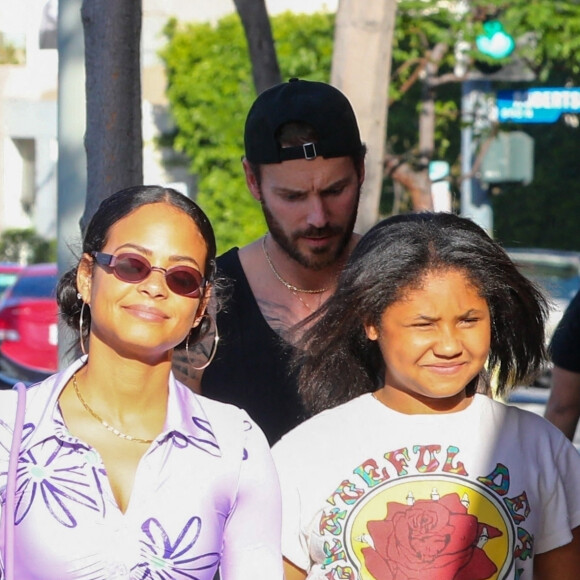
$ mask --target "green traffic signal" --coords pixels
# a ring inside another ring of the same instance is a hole
[[[513,51],[515,47],[514,39],[503,29],[503,25],[498,20],[490,20],[483,24],[484,33],[476,37],[476,45],[478,50],[483,54],[494,59],[502,59],[510,55]]]

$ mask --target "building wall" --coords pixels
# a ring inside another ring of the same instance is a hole
[[[0,231],[9,228],[34,228],[40,235],[50,238],[55,236],[56,226],[56,170],[57,148],[56,111],[58,61],[57,50],[39,50],[39,30],[45,0],[0,0],[0,32],[5,43],[13,44],[22,49],[26,61],[19,64],[0,64]]]

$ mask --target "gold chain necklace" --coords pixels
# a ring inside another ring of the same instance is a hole
[[[144,439],[131,436],[123,433],[109,424],[104,420],[93,410],[89,406],[85,400],[84,400],[79,391],[76,379],[76,372],[72,377],[73,386],[76,394],[79,400],[87,412],[95,419],[101,423],[101,425],[118,437],[130,441],[149,444],[153,442],[153,439]]]
[[[319,289],[312,290],[299,288],[286,281],[278,272],[274,266],[266,247],[266,241],[267,233],[262,240],[262,248],[268,264],[271,270],[277,279],[289,290],[294,293],[315,294],[321,294],[327,291],[329,289],[327,287]]]

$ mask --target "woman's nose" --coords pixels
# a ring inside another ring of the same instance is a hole
[[[165,277],[165,272],[161,269],[153,268],[145,280],[140,283],[140,290],[141,290],[154,297],[167,295],[169,291],[167,285]]]

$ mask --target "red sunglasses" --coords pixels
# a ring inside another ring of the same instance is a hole
[[[90,252],[96,262],[100,265],[111,270],[115,277],[126,283],[139,283],[143,281],[154,271],[159,271],[163,273],[168,287],[173,292],[181,296],[196,298],[200,297],[205,281],[201,273],[194,268],[182,265],[173,267],[168,269],[152,266],[146,258],[138,254],[130,253],[122,253],[117,256],[100,252]]]

